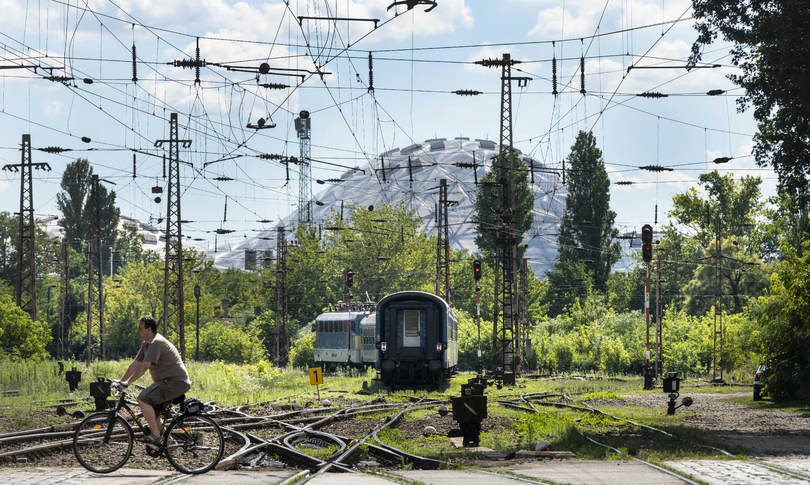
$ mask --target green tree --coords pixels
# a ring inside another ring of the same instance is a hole
[[[475,228],[476,234],[474,241],[482,255],[487,261],[493,262],[495,254],[495,228],[497,224],[497,208],[503,192],[502,185],[508,184],[509,160],[500,155],[495,155],[492,161],[491,170],[482,178],[480,187],[476,194],[474,205],[476,218],[479,222]],[[517,152],[513,154],[515,194],[515,234],[518,244],[518,261],[525,252],[525,246],[521,244],[525,232],[529,230],[534,220],[533,212],[534,200],[529,184],[529,175],[528,168]],[[498,180],[498,165],[503,165],[502,174],[502,180]],[[502,213],[506,215],[511,212],[511,208],[502,207]],[[492,183],[498,183],[502,186],[486,186]]]
[[[810,274],[810,245],[805,243],[804,254],[800,257],[783,240],[782,251],[785,257],[784,261],[778,264],[778,269],[771,280],[770,295],[759,299],[753,313],[761,326],[760,337],[764,361],[770,366],[765,379],[766,386],[765,390],[775,401],[785,401],[794,400],[807,402],[810,398],[810,381],[806,378],[810,372],[810,353],[806,352],[810,344]]]
[[[87,159],[80,158],[73,162],[68,164],[63,173],[60,185],[63,190],[57,194],[57,207],[63,215],[62,223],[65,237],[70,241],[86,239],[86,232],[87,224],[84,211],[85,200],[89,192],[92,173],[92,168]]]
[[[613,227],[616,215],[610,208],[609,181],[600,150],[596,146],[596,140],[591,132],[580,131],[568,157],[569,173],[565,211],[560,224],[558,240],[558,257],[552,269],[547,275],[550,283],[550,314],[560,314],[571,295],[581,299],[590,287],[604,293],[612,266],[620,259],[621,251],[620,244],[614,240],[619,231]]]
[[[41,320],[31,321],[30,317],[16,306],[10,295],[0,295],[0,349],[13,349],[20,358],[40,361],[48,358],[46,347],[51,337],[47,321]]]
[[[749,298],[761,295],[767,290],[771,273],[774,269],[772,265],[762,264],[754,257],[744,253],[742,248],[735,244],[729,239],[722,239],[721,244],[722,257],[718,260],[715,256],[715,248],[708,249],[704,254],[703,262],[696,271],[692,279],[683,286],[683,293],[685,297],[685,308],[690,315],[699,315],[708,311],[714,304],[716,265],[719,261],[721,282],[720,292],[724,295],[723,308],[732,313],[738,313],[742,311]]]
[[[760,177],[744,176],[737,181],[732,172],[721,176],[716,170],[705,174],[700,174],[698,183],[705,190],[707,197],[701,196],[697,188],[691,186],[686,192],[673,197],[673,209],[667,213],[679,224],[685,225],[693,231],[701,245],[705,248],[713,246],[717,233],[716,219],[720,219],[720,236],[734,236],[738,240],[745,237],[746,245],[746,252],[750,254],[762,255],[764,249],[756,244],[759,239],[752,237],[755,232],[754,226],[764,207],[764,203],[761,199],[760,185],[762,181]]]
[[[63,173],[60,185],[62,189],[57,195],[57,207],[63,215],[62,224],[64,228],[64,234],[68,241],[73,242],[77,240],[86,241],[90,234],[90,225],[93,220],[91,208],[93,203],[90,197],[91,181],[93,174],[93,170],[88,160],[80,158],[68,165]],[[100,237],[102,248],[103,267],[105,271],[109,267],[110,249],[116,241],[117,233],[117,227],[120,217],[120,210],[115,206],[116,196],[115,191],[108,191],[102,182],[98,186],[100,213]]]
[[[793,200],[806,199],[808,195],[805,189],[810,171],[810,152],[807,148],[810,137],[810,79],[804,70],[810,68],[810,9],[806,1],[742,0],[693,0],[693,14],[699,36],[692,47],[691,64],[695,65],[703,58],[703,47],[712,44],[718,36],[733,44],[731,62],[740,68],[739,73],[727,75],[731,81],[745,90],[745,94],[737,100],[738,111],[742,112],[753,106],[758,126],[755,138],[754,155],[759,166],[772,165],[779,175],[781,190]]]
[[[115,260],[117,269],[126,266],[128,262],[147,263],[153,263],[159,261],[159,253],[145,249],[143,246],[145,240],[143,235],[138,232],[136,225],[128,223],[123,223],[121,229],[118,230],[114,246],[114,250],[119,254]]]
[[[780,254],[780,243],[782,239],[786,239],[789,246],[796,251],[798,256],[803,256],[803,243],[810,234],[810,197],[797,200],[787,197],[783,192],[767,200],[771,204],[763,210],[763,221],[757,233],[764,257],[769,261],[774,259]]]

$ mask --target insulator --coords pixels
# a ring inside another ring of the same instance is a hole
[[[195,84],[200,84],[200,57],[199,38],[197,38],[196,53],[196,64],[195,62],[196,73]]]
[[[374,91],[373,82],[373,63],[372,54],[370,51],[368,55],[369,78],[369,83],[368,92],[372,92]]]
[[[136,83],[137,83],[138,79],[137,74],[136,53],[136,47],[134,43],[133,42],[132,51],[132,81]]]
[[[721,95],[725,93],[725,91],[720,89],[715,89],[707,92],[707,95],[712,96],[716,96]]]
[[[135,179],[136,177],[136,155],[137,154],[133,153],[133,171],[132,178]]]
[[[460,96],[476,96],[482,94],[482,92],[475,90],[456,90],[451,93],[456,94]]]
[[[580,91],[581,95],[586,93],[585,86],[585,70],[584,55],[583,57],[582,55],[580,64],[581,78],[581,87]]]
[[[284,89],[289,88],[289,85],[282,84],[276,83],[267,83],[259,85],[267,89]]]
[[[45,79],[54,82],[66,83],[65,82],[75,79],[73,77],[61,76],[47,76],[43,78]]]
[[[662,98],[667,97],[670,95],[659,93],[661,92],[646,92],[638,95],[639,97],[650,98]]]
[[[164,153],[163,158],[163,177],[165,180],[166,176],[166,157]]]
[[[552,63],[552,94],[556,96],[557,95],[559,94],[557,89],[558,85],[557,76],[557,63],[556,58],[557,57],[553,56]]]
[[[613,184],[617,185],[631,185],[635,182],[629,181],[618,181]]]
[[[474,167],[473,163],[465,162],[458,162],[452,165],[459,167],[460,168],[474,168]]]
[[[68,151],[71,151],[71,149],[67,149],[58,147],[52,147],[39,148],[36,150],[41,151],[47,153],[60,153]]]
[[[646,170],[654,172],[673,171],[674,169],[657,165],[647,165],[649,166],[645,166],[639,167],[639,169],[644,170]]]
[[[726,163],[730,161],[731,159],[731,157],[720,157],[713,160],[713,163],[718,164]]]
[[[284,156],[277,154],[262,154],[258,155],[258,158],[268,160],[280,160],[284,158]]]

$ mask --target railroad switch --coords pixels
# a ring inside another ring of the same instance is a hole
[[[487,418],[487,398],[484,394],[485,385],[480,383],[461,384],[461,396],[452,398],[452,405],[453,419],[458,422],[463,438],[463,447],[475,447],[480,445],[480,434],[482,421]]]

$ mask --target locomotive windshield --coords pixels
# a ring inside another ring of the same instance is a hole
[[[317,323],[317,344],[319,348],[328,349],[346,349],[348,346],[348,333],[351,326],[351,321],[345,319],[345,315],[338,320],[329,319],[319,320]],[[328,316],[334,317],[332,314]]]

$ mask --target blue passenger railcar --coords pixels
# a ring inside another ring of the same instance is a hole
[[[363,304],[352,305],[351,312],[346,305],[338,310],[324,313],[316,317],[313,327],[315,334],[315,341],[314,360],[322,369],[333,371],[339,367],[350,368],[365,368],[373,365],[373,361],[363,361],[363,336],[360,323],[363,319],[369,316],[373,311]]]
[[[377,368],[384,385],[388,387],[410,384],[430,384],[437,386],[449,380],[456,369],[458,358],[458,321],[455,312],[442,298],[426,292],[406,291],[388,295],[377,304],[376,323]]]

